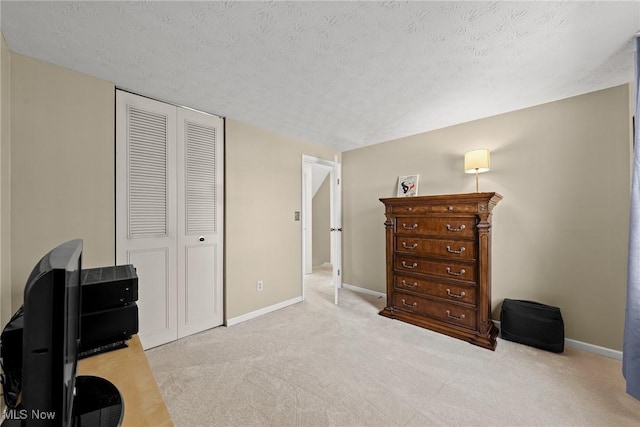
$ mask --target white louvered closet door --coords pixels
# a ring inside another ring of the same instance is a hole
[[[144,348],[149,348],[177,339],[177,276],[176,167],[176,107],[117,90],[116,98],[116,264],[133,264],[137,271],[139,294],[138,302],[139,320],[139,335]]]
[[[222,324],[222,261],[223,173],[222,169],[223,129],[221,118],[177,107],[118,90],[116,96],[116,264],[133,264],[137,270],[139,291],[139,334],[143,347],[147,349]]]
[[[178,198],[178,336],[182,337],[223,324],[223,284],[222,265],[223,248],[222,244],[223,228],[222,218],[223,182],[223,124],[221,118],[190,110],[179,108],[177,129]]]

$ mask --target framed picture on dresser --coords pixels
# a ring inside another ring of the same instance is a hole
[[[408,197],[417,196],[418,192],[419,175],[410,175],[406,176],[399,176],[398,178],[397,197]]]

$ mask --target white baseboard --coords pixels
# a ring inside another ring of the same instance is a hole
[[[273,312],[297,303],[302,302],[302,296],[295,298],[278,303],[246,314],[226,320],[226,326],[233,326],[248,320],[259,317],[266,314]]]
[[[566,346],[582,350],[603,356],[618,360],[622,360],[622,352],[615,350],[579,341],[571,339],[565,339],[565,344]]]
[[[386,293],[382,293],[364,288],[344,283],[343,284],[343,288],[356,292],[363,293],[369,295],[375,296],[381,298],[386,298]]]
[[[565,346],[589,352],[595,354],[607,357],[618,360],[622,360],[622,352],[604,347],[571,339],[565,338]],[[494,320],[494,322],[499,329],[501,326],[499,321]]]

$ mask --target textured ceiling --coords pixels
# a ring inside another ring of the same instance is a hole
[[[11,50],[111,81],[119,87],[162,100],[229,117],[284,134],[331,146],[343,151],[626,83],[633,78],[633,35],[640,30],[640,2],[193,2],[0,2],[1,28]]]

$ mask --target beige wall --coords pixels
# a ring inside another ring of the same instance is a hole
[[[312,264],[314,267],[331,262],[331,248],[330,244],[331,238],[329,228],[330,230],[330,174],[325,177],[323,182],[314,196],[312,202]]]
[[[566,337],[617,350],[621,350],[626,294],[627,236],[630,183],[629,145],[630,141],[628,85],[614,88],[343,153],[344,189],[344,282],[385,293],[384,208],[377,198],[395,196],[398,175],[420,174],[419,195],[475,192],[473,175],[463,174],[463,154],[466,150],[484,147],[491,149],[491,171],[480,176],[480,190],[500,192],[504,197],[493,212],[493,317],[499,319],[499,307],[504,298],[529,299],[560,307],[565,321]]]
[[[32,268],[42,255],[58,244],[74,238],[84,239],[83,267],[114,264],[114,84],[105,81],[34,59],[13,53],[11,63],[11,172],[11,234],[13,301],[14,308],[20,305],[25,281]]]
[[[226,223],[225,246],[225,284],[226,318],[230,319],[301,296],[302,261],[301,256],[301,221],[294,221],[294,211],[301,211],[301,175],[303,154],[331,160],[335,152],[328,148],[263,130],[232,119],[226,119],[225,169],[225,219]],[[264,280],[264,291],[256,292],[257,280]]]
[[[11,88],[11,53],[6,44],[4,37],[0,32],[0,321],[2,325],[6,324],[13,313],[11,302],[11,173],[11,141],[10,124],[11,116],[10,112]]]

